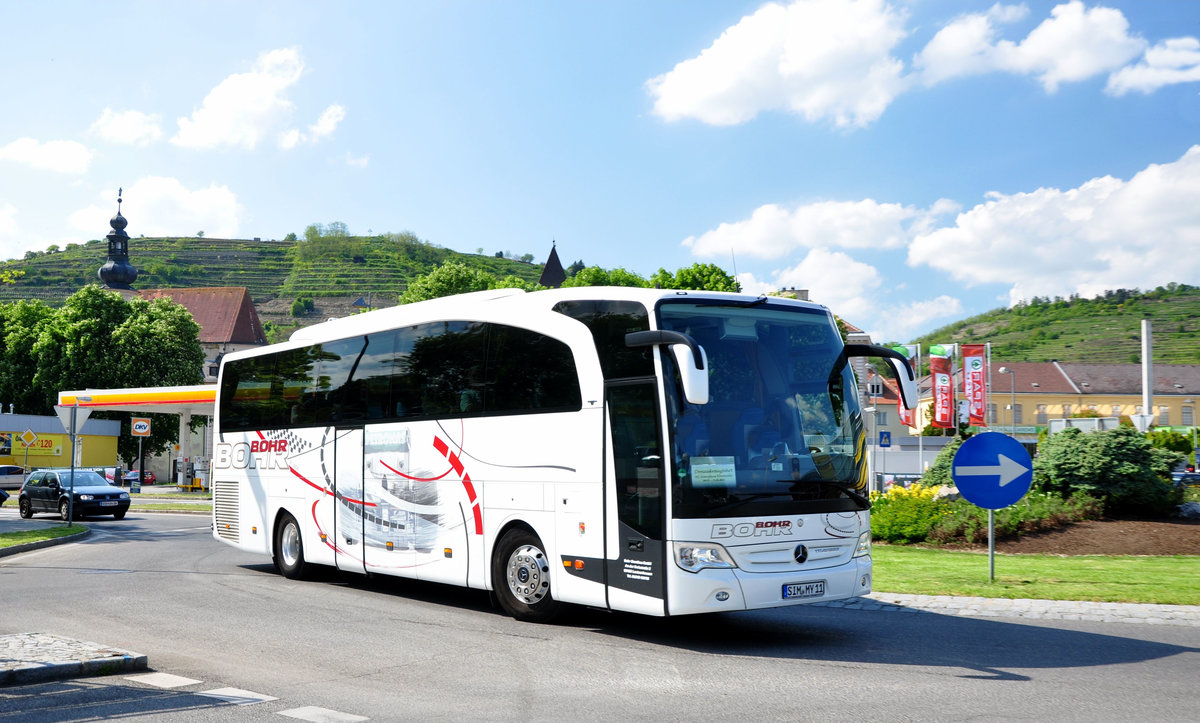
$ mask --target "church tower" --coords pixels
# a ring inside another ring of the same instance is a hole
[[[128,254],[129,237],[125,230],[127,221],[120,212],[122,189],[118,190],[118,213],[110,220],[111,232],[107,235],[108,245],[108,257],[106,262],[98,271],[98,276],[107,289],[127,292],[132,291],[131,283],[138,277],[138,270],[130,264]]]

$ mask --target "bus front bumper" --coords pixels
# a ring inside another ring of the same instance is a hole
[[[674,615],[760,609],[842,600],[871,593],[873,566],[871,557],[865,554],[841,565],[802,572],[748,573],[739,569],[705,569],[693,574],[676,568],[672,572],[669,614]]]

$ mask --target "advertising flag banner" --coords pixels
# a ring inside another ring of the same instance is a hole
[[[915,427],[915,417],[914,410],[905,407],[902,399],[897,399],[897,413],[902,424],[909,427]],[[909,351],[909,347],[902,345],[891,347],[911,360],[913,352]]]
[[[934,427],[952,429],[956,427],[955,422],[951,361],[950,357],[945,348],[939,345],[930,347],[930,370],[933,382],[934,407],[932,423]]]
[[[962,345],[963,363],[963,392],[969,406],[969,424],[980,427],[985,426],[985,413],[987,401],[986,394],[986,345]]]

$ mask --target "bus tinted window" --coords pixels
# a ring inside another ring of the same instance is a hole
[[[396,421],[410,419],[578,410],[582,404],[574,360],[568,345],[541,334],[518,328],[478,322],[446,321],[419,325],[226,363],[221,396],[222,428],[231,431],[326,425],[357,421]]]
[[[654,375],[651,347],[630,348],[625,345],[625,335],[631,332],[650,330],[647,309],[640,303],[629,301],[613,301],[584,300],[561,302],[555,305],[554,310],[584,323],[592,333],[605,379],[632,378]]]
[[[489,413],[517,413],[527,410],[578,410],[581,406],[581,397],[574,360],[568,347],[559,341],[535,332],[514,327],[493,325],[488,350],[488,376],[494,380],[486,389],[485,406]]]

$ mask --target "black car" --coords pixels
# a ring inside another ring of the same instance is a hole
[[[18,503],[20,516],[27,519],[40,512],[56,512],[64,521],[69,519],[69,503],[72,490],[72,470],[40,470],[30,475],[20,490]],[[112,515],[119,520],[125,516],[130,504],[129,493],[111,485],[99,473],[88,470],[74,470],[74,499],[73,510],[76,517],[91,515]]]

